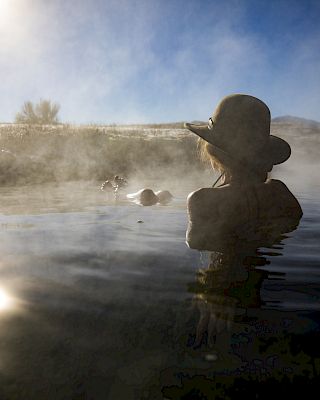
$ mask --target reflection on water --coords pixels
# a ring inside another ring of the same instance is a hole
[[[317,211],[320,191],[306,193],[298,197],[304,211],[304,215],[297,230],[279,238],[271,247],[242,248],[240,252],[201,252],[189,249],[184,242],[187,220],[184,196],[179,197],[169,206],[140,207],[133,205],[105,205],[105,199],[89,185],[84,190],[74,189],[70,195],[69,187],[49,188],[37,194],[34,188],[6,188],[2,193],[2,213],[0,217],[1,287],[0,296],[0,399],[127,399],[234,398],[244,392],[251,398],[273,395],[281,383],[288,396],[305,390],[306,382],[312,383],[320,373],[319,326],[317,314],[319,307],[320,218]]]

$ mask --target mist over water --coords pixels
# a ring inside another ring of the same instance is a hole
[[[319,355],[315,349],[319,330],[316,314],[319,310],[319,214],[320,186],[317,172],[319,164],[296,151],[288,162],[272,171],[273,178],[282,180],[300,201],[304,214],[297,230],[286,235],[271,248],[260,248],[258,254],[247,253],[259,262],[246,278],[234,271],[222,279],[235,294],[221,294],[219,286],[209,285],[208,266],[212,260],[210,253],[189,249],[184,241],[187,224],[186,196],[197,188],[211,186],[217,176],[196,162],[195,153],[180,152],[186,144],[171,142],[160,155],[155,150],[151,158],[138,164],[134,148],[125,147],[123,155],[140,167],[126,177],[130,183],[117,203],[99,188],[108,173],[117,173],[106,160],[107,168],[92,179],[69,180],[57,179],[1,186],[0,245],[1,258],[0,309],[0,397],[11,399],[64,399],[68,398],[122,399],[181,398],[192,387],[203,391],[207,383],[222,385],[225,395],[232,395],[232,388],[240,384],[239,379],[252,379],[247,390],[258,390],[253,382],[268,382],[270,388],[290,382],[291,390],[296,389],[300,379],[316,379],[319,373]],[[125,195],[143,188],[170,191],[174,197],[170,205],[143,207],[125,199]],[[66,152],[63,159],[68,161],[74,156]],[[168,158],[159,162],[165,153]],[[158,142],[157,149],[165,142]],[[91,158],[83,158],[84,164]],[[297,354],[296,343],[300,346]]]

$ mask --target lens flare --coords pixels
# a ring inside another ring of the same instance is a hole
[[[0,290],[0,312],[9,309],[12,305],[13,301],[12,300],[8,293],[5,290],[1,289]]]

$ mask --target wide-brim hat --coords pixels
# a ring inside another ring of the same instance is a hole
[[[196,124],[186,123],[184,126],[210,144],[209,152],[224,164],[235,167],[255,168],[264,171],[270,171],[273,165],[281,164],[287,160],[291,154],[291,149],[288,143],[284,140],[276,136],[270,134],[270,122],[271,120],[270,111],[266,104],[257,98],[249,95],[239,94],[235,94],[226,97],[221,101],[207,124]]]

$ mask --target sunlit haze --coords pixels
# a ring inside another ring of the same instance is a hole
[[[13,301],[8,294],[4,289],[0,288],[0,312],[3,311],[8,310],[6,309],[10,308],[13,303]]]
[[[273,1],[235,0],[119,0],[0,0],[0,122],[11,122],[25,100],[37,102],[41,98],[51,99],[61,105],[60,117],[62,121],[74,123],[134,123],[206,120],[222,96],[232,93],[247,93],[259,97],[269,105],[273,116],[290,115],[320,120],[320,30],[319,25],[320,1],[282,0]]]

